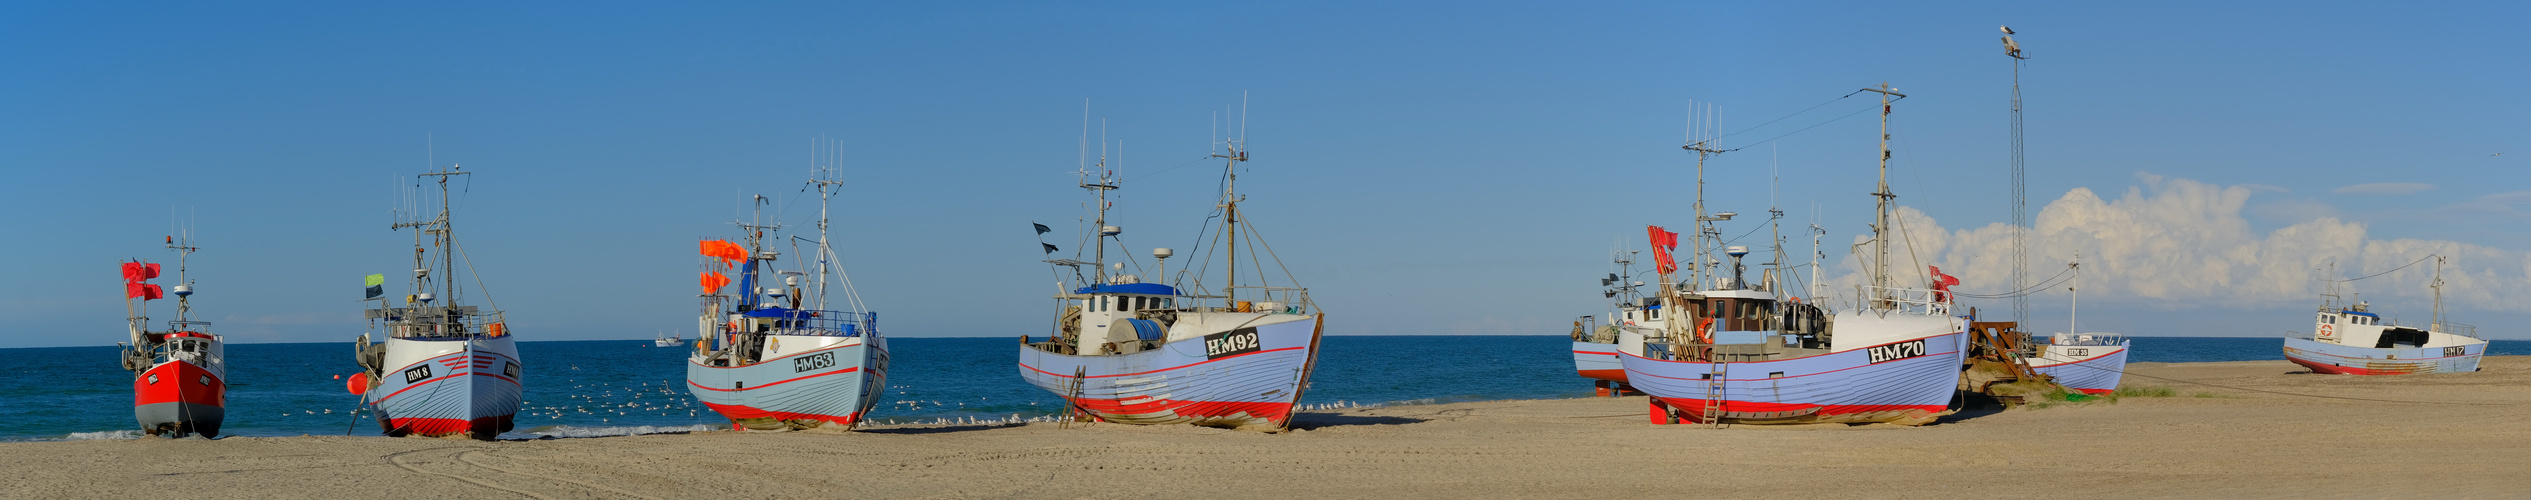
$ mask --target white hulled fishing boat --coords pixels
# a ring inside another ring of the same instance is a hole
[[[2311,337],[2285,339],[2283,348],[2288,360],[2322,374],[2375,375],[2476,372],[2488,342],[2477,337],[2474,326],[2445,321],[2442,314],[2440,270],[2444,263],[2444,257],[2436,256],[2436,275],[2431,286],[2434,290],[2433,317],[2426,329],[2400,326],[2369,310],[2369,304],[2360,300],[2349,306],[2338,306],[2335,293],[2325,294]],[[2332,279],[2331,288],[2343,282]]]
[[[1146,282],[1121,270],[1131,261],[1108,263],[1105,250],[1123,230],[1107,223],[1107,192],[1117,188],[1117,178],[1101,158],[1094,183],[1086,172],[1080,186],[1097,193],[1096,218],[1091,227],[1097,242],[1090,261],[1071,259],[1048,260],[1059,269],[1069,268],[1074,288],[1058,283],[1055,324],[1048,338],[1037,342],[1023,335],[1018,370],[1023,379],[1067,400],[1078,417],[1099,421],[1138,424],[1190,424],[1219,427],[1287,428],[1308,384],[1319,344],[1322,317],[1304,287],[1242,284],[1237,271],[1242,263],[1261,268],[1259,257],[1275,259],[1258,238],[1236,191],[1236,167],[1247,159],[1244,141],[1229,141],[1227,152],[1214,155],[1226,160],[1219,209],[1224,251],[1229,258],[1219,295],[1208,293],[1200,270],[1165,284]],[[1165,261],[1173,251],[1156,248],[1154,276],[1166,276]],[[1051,230],[1040,223],[1035,229],[1041,235]],[[1058,249],[1040,241],[1048,255]]]
[[[2080,393],[2096,395],[2114,392],[2121,382],[2131,341],[2122,335],[2103,332],[2077,333],[2074,311],[2079,299],[2079,263],[2069,263],[2075,285],[2067,288],[2078,295],[2069,304],[2069,328],[2066,333],[2058,333],[2049,337],[2046,342],[2030,346],[2030,354],[2024,361],[2033,372],[2048,376],[2054,383]]]
[[[884,392],[889,356],[874,313],[867,310],[840,266],[828,238],[828,203],[843,185],[831,167],[814,171],[809,185],[817,189],[821,202],[814,252],[793,270],[776,270],[781,224],[762,221],[763,196],[758,196],[757,219],[735,223],[742,232],[740,241],[702,240],[698,250],[705,260],[701,278],[703,311],[697,322],[701,334],[687,365],[689,393],[732,422],[733,429],[773,430],[814,428],[832,424],[848,429],[860,423]],[[730,293],[721,292],[735,273],[738,286]],[[842,309],[830,308],[830,299],[841,298]]]
[[[1621,355],[1631,385],[1651,396],[1651,417],[1655,423],[1769,423],[1886,422],[1920,426],[1948,413],[1961,376],[1968,321],[1952,313],[1952,298],[1941,291],[1893,287],[1887,266],[1891,194],[1888,187],[1886,123],[1891,97],[1904,97],[1885,85],[1863,90],[1883,94],[1881,178],[1874,244],[1877,253],[1871,279],[1854,308],[1837,312],[1824,323],[1817,299],[1805,304],[1781,296],[1782,284],[1771,276],[1752,287],[1739,278],[1739,259],[1747,250],[1732,248],[1732,276],[1714,276],[1715,289],[1695,291],[1696,282],[1673,281],[1674,264],[1663,261],[1660,299],[1673,313],[1662,338],[1648,342],[1643,355]],[[1705,214],[1700,194],[1697,209],[1700,239],[1696,251],[1700,260],[1708,258],[1700,236],[1710,231],[1702,222],[1728,218]],[[1675,234],[1655,230],[1656,249],[1675,246]],[[1720,153],[1697,141],[1686,148],[1703,154]],[[1713,267],[1700,261],[1700,270]]]
[[[681,336],[664,332],[660,332],[654,340],[653,347],[681,347],[685,345]]]
[[[368,278],[369,298],[380,300],[379,307],[364,311],[373,329],[384,330],[374,343],[372,333],[363,333],[356,342],[356,359],[363,369],[349,385],[363,394],[365,403],[388,436],[457,437],[491,440],[512,429],[523,391],[522,366],[514,338],[496,304],[490,311],[463,304],[465,288],[460,286],[456,270],[472,268],[452,232],[449,179],[471,173],[452,168],[417,176],[437,185],[439,192],[434,218],[417,218],[424,210],[408,211],[392,229],[414,229],[415,245],[410,291],[397,306],[382,294],[384,275],[373,275]],[[417,184],[414,201],[423,201]]]
[[[224,343],[221,336],[207,332],[211,323],[191,318],[189,299],[195,291],[186,271],[189,255],[197,250],[189,236],[186,242],[177,242],[169,235],[166,246],[179,253],[178,284],[172,288],[178,299],[177,316],[164,331],[147,330],[146,302],[161,298],[164,293],[157,285],[145,282],[160,275],[159,264],[134,261],[120,265],[125,284],[130,341],[121,345],[122,366],[134,374],[134,413],[143,431],[149,435],[179,437],[197,433],[207,438],[218,436],[224,420],[226,387]]]

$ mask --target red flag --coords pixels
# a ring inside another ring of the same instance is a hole
[[[715,293],[722,287],[728,284],[730,280],[723,273],[706,271],[699,276],[699,285],[704,288],[706,294]]]
[[[144,300],[156,300],[163,297],[162,289],[158,285],[142,283],[126,283],[127,294],[127,298],[141,298]]]
[[[1674,272],[1678,269],[1671,254],[1677,243],[1677,233],[1667,231],[1658,226],[1647,226],[1647,233],[1655,255],[1658,271],[1665,274]]]
[[[1935,292],[1933,297],[1937,301],[1948,301],[1950,297],[1947,288],[1961,284],[1960,280],[1956,277],[1943,274],[1938,267],[1928,265],[1933,278],[1930,283]]]
[[[158,277],[160,268],[158,264],[137,262],[126,262],[121,265],[121,270],[124,280],[128,283],[135,283]]]

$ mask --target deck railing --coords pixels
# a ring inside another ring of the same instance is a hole
[[[1316,309],[1306,288],[1262,286],[1238,286],[1227,288],[1235,294],[1243,296],[1239,302],[1250,303],[1252,312],[1284,312],[1294,314],[1314,314]],[[1281,303],[1284,307],[1272,311],[1258,310],[1255,304],[1261,302],[1270,302]],[[1238,304],[1234,303],[1229,305],[1235,308]]]
[[[1950,316],[1952,304],[1949,293],[1926,289],[1899,287],[1859,287],[1857,295],[1864,298],[1860,308],[1870,310],[1889,310],[1909,314],[1933,316]]]
[[[876,312],[855,313],[831,311],[808,311],[816,316],[781,319],[768,333],[780,335],[792,335],[858,337],[870,332],[876,331]]]

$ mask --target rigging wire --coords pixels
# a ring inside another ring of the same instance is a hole
[[[2437,255],[2429,255],[2404,265],[2390,270],[2352,279],[2338,280],[2333,280],[2339,282],[2351,282],[2376,277],[2398,271],[2418,264],[2435,257]]]
[[[1986,299],[1997,299],[2031,295],[2038,291],[2052,287],[2057,283],[2061,283],[2063,278],[2073,270],[2072,266],[2067,269],[2043,281],[2039,284],[2018,290],[1996,294],[1977,294],[1958,292],[1952,292],[1959,297]]]

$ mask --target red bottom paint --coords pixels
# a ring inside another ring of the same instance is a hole
[[[471,420],[432,418],[388,418],[382,424],[389,436],[419,435],[427,437],[436,437],[470,433],[479,430],[484,431],[475,435],[479,439],[489,439],[511,426],[512,416],[488,416]]]
[[[2089,395],[2101,395],[2110,393],[2115,391],[2108,389],[2079,389],[2078,387],[2077,391]]]
[[[1168,414],[1183,418],[1200,419],[1230,417],[1244,414],[1251,417],[1264,419],[1275,425],[1281,425],[1288,420],[1294,409],[1292,404],[1276,402],[1228,402],[1182,401],[1158,399],[1134,403],[1125,403],[1115,400],[1091,399],[1072,399],[1073,404],[1094,413],[1119,416],[1131,415]]]
[[[2405,365],[2398,369],[2377,370],[2364,368],[2339,366],[2289,357],[2289,361],[2310,368],[2314,373],[2325,374],[2366,375],[2392,375],[2411,374],[2416,372],[2420,366],[2414,365]],[[2375,363],[2377,366],[2384,363]]]
[[[834,415],[772,411],[740,405],[722,405],[705,402],[707,407],[733,421],[735,428],[737,419],[814,420],[849,426],[855,424],[860,416],[858,413],[838,416]]]
[[[1720,410],[1726,412],[1790,412],[1817,409],[1809,415],[1830,416],[1877,412],[1916,410],[1937,413],[1949,410],[1946,405],[1830,405],[1779,403],[1769,403],[1723,400]],[[1695,418],[1701,418],[1707,400],[1699,399],[1684,399],[1666,400],[1662,398],[1652,398],[1656,405],[1665,403],[1671,407],[1680,408],[1675,414]]]
[[[1628,380],[1625,370],[1620,369],[1613,370],[1578,370],[1579,375],[1586,378],[1618,382],[1627,382]]]

